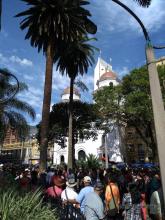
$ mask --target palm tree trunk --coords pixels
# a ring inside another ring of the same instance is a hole
[[[46,57],[46,64],[45,79],[44,92],[43,105],[42,114],[41,131],[41,135],[40,154],[40,171],[44,171],[46,169],[47,163],[47,154],[48,140],[48,136],[49,118],[50,108],[51,100],[52,82],[53,63],[53,53],[51,45],[51,43],[48,47]]]
[[[68,149],[68,169],[71,168],[69,169],[73,169],[73,156],[74,158],[73,151],[73,92],[74,82],[74,78],[71,78],[70,81],[70,90],[69,105],[69,134]]]

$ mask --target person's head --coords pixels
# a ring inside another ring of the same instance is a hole
[[[117,181],[116,175],[110,175],[109,180],[109,182],[114,183],[118,182]]]
[[[99,196],[103,191],[104,187],[102,183],[101,182],[97,182],[94,186],[94,190]]]
[[[83,178],[84,186],[87,186],[91,184],[91,178],[88,176],[86,176]]]
[[[76,182],[74,177],[71,178],[70,177],[66,183],[67,186],[71,188],[74,188],[77,184],[77,182]]]
[[[140,192],[136,183],[132,182],[133,183],[129,183],[128,186],[129,191],[131,195],[132,200],[132,204],[139,204],[140,202]]]
[[[63,188],[63,187],[65,184],[65,178],[64,180],[63,176],[54,176],[52,180],[52,181],[54,185],[59,187],[62,188]]]

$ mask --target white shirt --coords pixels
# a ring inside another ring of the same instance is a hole
[[[70,187],[68,186],[67,185],[66,189],[62,191],[61,198],[63,201],[66,200],[67,200],[66,195],[67,193],[67,195],[68,199],[72,199],[70,200],[75,199],[76,199],[76,198],[78,194],[73,190],[75,189]],[[65,190],[66,192],[66,193],[65,195]]]
[[[158,191],[154,191],[151,196],[150,203],[150,214],[159,214],[161,217],[161,204],[159,196]]]

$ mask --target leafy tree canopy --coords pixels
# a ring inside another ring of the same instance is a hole
[[[126,124],[129,126],[134,126],[144,141],[155,151],[156,147],[155,132],[154,127],[151,96],[150,91],[149,78],[146,66],[140,67],[142,68],[132,70],[128,75],[124,76],[120,85],[115,87],[109,86],[110,87],[105,87],[99,90],[94,94],[94,98],[96,102],[96,106],[100,112],[103,118],[107,120],[110,118],[115,121]],[[165,89],[164,85],[165,73],[165,65],[158,68],[160,81],[163,97],[165,103]],[[147,134],[151,139],[151,145],[148,141],[145,134],[142,133],[140,128],[146,130]]]
[[[96,122],[98,118],[97,114],[95,110],[95,105],[86,103],[84,102],[77,101],[73,102],[73,129],[74,143],[76,143],[78,137],[82,139],[87,139],[92,138],[95,140],[97,137],[97,132],[98,124],[94,122]],[[54,141],[55,139],[57,143],[62,144],[63,144],[64,137],[68,137],[68,133],[69,125],[68,123],[69,119],[69,103],[65,102],[67,103],[62,103],[54,104],[50,113],[49,126],[49,141]]]
[[[33,119],[35,119],[35,112],[33,108],[26,102],[25,101],[21,101],[17,96],[11,96],[11,98],[5,102],[1,102],[0,105],[0,141],[3,141],[3,139],[5,135],[6,130],[10,127],[14,128],[18,133],[19,137],[20,136],[27,134],[28,130],[28,126],[27,121],[25,115],[26,114],[32,118]],[[11,84],[10,78],[9,71],[5,69],[0,69],[0,72],[5,72],[8,74],[3,74],[0,78],[0,98],[2,99],[9,95],[10,98],[10,94],[11,92],[12,94],[15,89],[16,85],[12,83]],[[26,84],[20,82],[19,84],[19,88],[18,93],[22,92],[27,90],[28,88]]]

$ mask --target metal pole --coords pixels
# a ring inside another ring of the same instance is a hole
[[[147,44],[146,47],[146,56],[148,68],[150,85],[151,94],[152,100],[153,112],[154,116],[154,120],[156,135],[157,144],[158,156],[159,160],[161,177],[163,193],[165,200],[165,113],[161,90],[158,74],[158,73],[155,60],[153,48],[151,44]]]
[[[107,144],[107,135],[105,133],[105,168],[108,169],[108,157]]]
[[[158,49],[164,49],[165,47],[163,46],[152,46],[150,40],[148,33],[145,27],[142,22],[132,10],[118,0],[111,0],[116,3],[122,7],[130,14],[134,17],[141,27],[147,44],[146,47],[146,58],[148,67],[150,86],[151,94],[153,110],[156,136],[157,144],[158,154],[160,169],[162,185],[164,200],[165,202],[165,165],[164,167],[165,163],[165,113],[162,96],[159,79],[158,77],[158,73],[155,60],[153,48]]]

